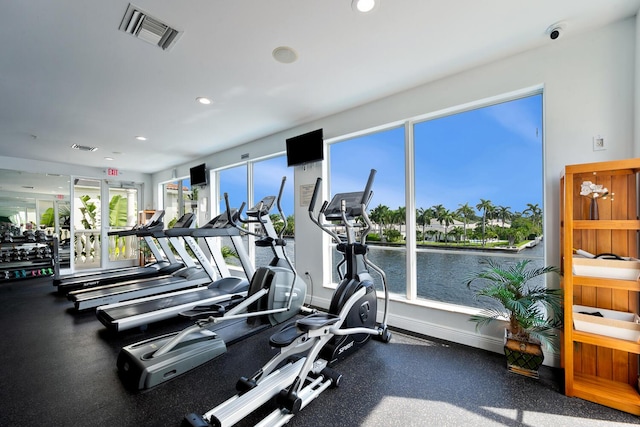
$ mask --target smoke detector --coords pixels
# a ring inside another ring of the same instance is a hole
[[[151,16],[146,12],[134,5],[129,4],[121,22],[119,29],[140,39],[146,42],[157,46],[164,50],[168,50],[174,46],[182,32],[171,27],[157,18]]]

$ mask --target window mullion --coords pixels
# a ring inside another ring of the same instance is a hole
[[[417,297],[417,276],[416,235],[416,214],[415,191],[415,169],[414,152],[413,129],[413,123],[409,121],[405,123],[405,183],[406,217],[406,273],[406,297],[410,300],[415,300]]]

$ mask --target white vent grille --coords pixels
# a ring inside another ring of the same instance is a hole
[[[93,147],[76,144],[72,144],[71,148],[81,151],[93,152],[98,150],[98,148],[97,147]]]
[[[166,24],[156,18],[152,17],[148,14],[130,3],[120,25],[120,30],[130,34],[144,41],[158,46],[164,50],[171,48],[176,42],[180,32],[170,27]]]

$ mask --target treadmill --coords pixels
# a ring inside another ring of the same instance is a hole
[[[232,243],[247,278],[253,277],[255,269],[248,255],[239,229],[232,224],[237,221],[240,214],[237,209],[231,209],[219,215],[203,227],[191,230],[189,234],[194,237],[204,238],[210,253],[221,274],[222,278],[206,286],[200,287],[100,306],[96,311],[97,318],[111,331],[118,332],[138,327],[144,327],[151,323],[178,316],[182,312],[193,309],[197,305],[208,304],[222,304],[231,300],[241,300],[246,297],[250,282],[245,278],[231,276],[223,257],[213,256],[222,252],[212,239],[216,237],[229,237]]]
[[[144,239],[153,254],[156,261],[142,266],[127,267],[89,273],[75,274],[54,282],[58,289],[58,293],[65,294],[80,289],[91,288],[125,281],[152,277],[167,276],[184,267],[184,264],[176,259],[164,233],[162,219],[165,211],[161,210],[156,212],[145,225],[133,227],[132,229],[109,232],[109,234],[123,237],[134,235]],[[190,213],[184,215],[174,224],[173,228],[189,228],[194,224],[195,214]],[[156,240],[161,248],[156,245]]]
[[[163,234],[168,237],[172,245],[185,265],[183,268],[166,277],[140,279],[125,281],[97,287],[73,291],[67,294],[67,298],[74,303],[75,310],[80,311],[118,302],[205,285],[214,281],[219,277],[194,238],[188,234],[197,229],[172,228],[164,230]],[[192,258],[187,249],[181,242],[185,242],[196,260]]]
[[[180,331],[151,338],[123,347],[118,356],[117,365],[119,376],[127,388],[139,390],[153,387],[208,362],[226,352],[228,346],[290,319],[303,311],[307,285],[298,275],[285,250],[286,242],[282,237],[283,228],[279,235],[274,228],[267,209],[277,198],[270,196],[259,203],[256,208],[247,211],[247,220],[240,219],[236,226],[245,232],[257,237],[256,246],[271,249],[274,257],[268,266],[258,267],[251,279],[247,298],[237,301],[232,300],[225,304],[202,304],[179,314],[195,320],[195,324]],[[286,218],[280,207],[280,200],[285,181],[284,177],[276,204],[286,226]],[[241,224],[260,224],[262,232],[245,228]],[[225,193],[225,199],[228,207],[228,199]]]

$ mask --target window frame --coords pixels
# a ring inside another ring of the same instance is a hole
[[[545,103],[544,88],[542,84],[531,87],[470,102],[396,121],[383,125],[326,140],[328,154],[325,158],[329,161],[328,174],[329,189],[331,186],[331,146],[368,135],[403,126],[405,141],[405,208],[406,216],[405,221],[407,229],[414,232],[407,232],[404,248],[406,255],[405,273],[406,271],[405,295],[392,294],[391,299],[407,302],[417,305],[450,311],[469,313],[478,310],[468,305],[447,303],[418,296],[417,251],[417,242],[415,230],[417,230],[416,205],[415,192],[416,187],[415,170],[415,152],[414,127],[424,122],[454,115],[541,94],[542,142],[541,152],[542,168],[540,172],[542,180],[541,198],[543,205],[543,212],[542,235],[546,227],[546,217],[544,213],[544,203],[546,190],[545,173],[545,140],[544,133]],[[338,285],[331,280],[324,283],[323,287],[331,289]],[[329,243],[322,249],[330,253],[333,249],[333,244]],[[548,254],[544,245],[542,257],[545,264]],[[333,262],[330,269],[334,269]]]

